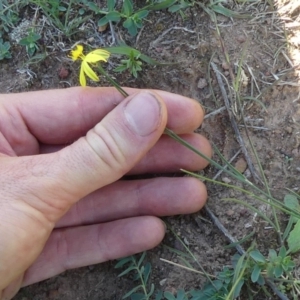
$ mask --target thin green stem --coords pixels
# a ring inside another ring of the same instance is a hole
[[[287,207],[281,202],[276,199],[275,198],[272,204],[267,200],[258,196],[251,192],[242,188],[215,180],[186,170],[181,169],[181,171],[182,171],[187,174],[202,180],[202,181],[206,181],[223,186],[234,189],[243,193],[261,202],[269,205],[273,205],[279,210],[286,213],[299,219],[300,218],[300,214],[292,210]]]
[[[104,75],[107,80],[121,93],[124,97],[128,97],[129,95],[119,84],[108,75],[102,67],[100,63],[98,66],[98,68],[99,70],[102,75]]]
[[[146,299],[148,299],[148,295],[145,283],[143,277],[143,275],[140,270],[135,258],[133,256],[134,263],[136,267],[136,271],[138,272],[140,280],[141,280],[143,290],[144,294],[146,297]]]
[[[164,133],[171,137],[173,139],[186,147],[206,160],[212,165],[218,169],[228,174],[232,177],[241,182],[246,184],[268,199],[272,199],[272,203],[260,197],[259,197],[252,193],[243,189],[238,188],[234,186],[229,186],[233,188],[238,189],[260,201],[264,203],[269,204],[274,208],[276,208],[280,210],[296,217],[300,219],[300,215],[290,210],[283,204],[272,196],[269,190],[266,192],[262,190],[255,185],[251,182],[242,174],[237,171],[236,172],[230,171],[207,156],[187,142],[181,138],[171,130],[166,127]],[[105,77],[124,97],[128,97],[129,95],[120,85],[107,74],[99,63],[98,68],[101,74],[105,76]],[[274,226],[277,231],[279,227],[275,222],[276,226]],[[194,175],[194,174],[187,171],[184,172],[188,173]]]

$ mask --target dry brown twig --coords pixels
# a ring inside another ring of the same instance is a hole
[[[216,75],[217,81],[221,90],[221,93],[228,113],[230,121],[239,144],[245,157],[249,169],[252,175],[254,180],[257,182],[262,182],[255,169],[247,149],[245,145],[245,143],[241,135],[236,121],[234,115],[232,111],[232,104],[228,97],[223,81],[220,75],[220,72],[214,62],[211,62],[211,65]]]

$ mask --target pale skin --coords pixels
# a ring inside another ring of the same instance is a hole
[[[166,126],[177,133],[209,157],[212,151],[209,142],[202,136],[192,132],[202,124],[204,113],[200,105],[194,100],[162,91],[125,89],[130,96],[125,99],[113,88],[71,88],[69,89],[32,92],[28,93],[0,95],[0,293],[0,299],[11,299],[21,287],[52,277],[66,270],[119,258],[153,248],[161,242],[165,233],[165,225],[158,217],[196,212],[204,205],[207,196],[205,185],[196,179],[167,177],[138,180],[121,180],[124,175],[177,172],[181,168],[198,171],[208,165],[206,161],[162,133]]]

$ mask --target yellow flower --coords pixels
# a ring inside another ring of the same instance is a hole
[[[71,51],[71,58],[75,61],[78,59],[82,59],[80,71],[80,75],[79,77],[81,86],[86,86],[86,77],[84,76],[87,76],[94,81],[99,81],[99,79],[97,75],[92,69],[89,64],[95,63],[101,61],[107,62],[108,58],[109,58],[110,54],[108,51],[101,49],[97,49],[90,52],[86,55],[83,54],[83,46],[81,45],[77,45],[75,49]]]

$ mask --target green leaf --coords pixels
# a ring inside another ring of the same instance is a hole
[[[167,1],[158,2],[160,3],[155,3],[147,7],[147,9],[152,10],[160,10],[165,9],[169,7],[175,3],[176,3],[177,0],[165,0]]]
[[[79,12],[79,15],[83,15],[85,12],[86,11],[82,8],[80,8],[78,12]]]
[[[133,11],[133,4],[131,0],[124,0],[123,4],[122,11],[125,15],[129,17],[129,15],[130,17]]]
[[[282,263],[282,266],[284,270],[284,271],[289,272],[291,272],[294,268],[296,266],[294,262],[290,259],[286,262],[286,260],[283,265]]]
[[[119,12],[113,11],[111,12],[109,12],[106,16],[106,17],[108,21],[117,22],[119,21],[121,17],[120,16]]]
[[[114,268],[118,268],[122,267],[129,262],[132,261],[131,256],[130,257],[126,257],[119,260],[117,264],[116,264]]]
[[[299,202],[296,196],[290,194],[286,194],[288,195],[285,195],[284,200],[285,205],[292,210],[296,210],[300,211],[300,207]]]
[[[275,250],[273,249],[269,249],[269,255],[268,255],[271,262],[277,259],[277,254]]]
[[[179,63],[167,63],[159,62],[144,54],[141,54],[141,52],[133,48],[126,45],[122,46],[112,47],[108,47],[102,48],[107,51],[108,51],[112,54],[116,54],[125,55],[129,57],[131,57],[130,56],[132,52],[135,58],[138,57],[143,61],[150,65],[157,65],[161,66],[174,65]],[[187,257],[189,257],[188,254]]]
[[[241,244],[248,240],[255,234],[255,230],[253,230],[253,231],[244,237],[240,240],[238,240],[238,241],[225,246],[222,248],[227,249],[232,248],[236,247],[236,246]]]
[[[140,51],[137,50],[126,45],[125,46],[121,46],[111,47],[103,48],[103,49],[108,51],[112,54],[116,54],[125,55],[129,57],[131,53],[132,52],[133,52],[135,57],[141,54]]]
[[[129,29],[134,23],[132,19],[133,18],[127,18],[123,23],[123,27],[127,29]]]
[[[274,275],[274,266],[272,264],[268,264],[267,267],[266,271],[267,273],[267,277],[272,278]]]
[[[143,274],[145,284],[148,282],[149,276],[151,272],[151,263],[148,262],[145,266]]]
[[[137,264],[139,268],[140,268],[140,267],[142,263],[145,258],[146,254],[146,251],[144,251],[141,256],[138,262],[138,264]]]
[[[140,270],[141,274],[144,272],[145,267],[143,266],[141,266]]]
[[[168,300],[176,300],[176,299],[173,294],[169,293],[171,292],[166,291],[165,293],[164,291],[164,297]]]
[[[259,277],[261,270],[261,268],[257,265],[255,265],[251,274],[251,281],[254,283],[256,283]]]
[[[134,36],[136,35],[138,30],[137,31],[137,27],[135,23],[136,22],[132,22],[131,26],[127,28],[127,29],[130,34],[130,35]]]
[[[140,276],[141,275],[137,272],[136,272],[133,277],[132,280],[133,281],[137,281],[141,279]]]
[[[40,39],[41,39],[41,35],[37,33],[33,33],[32,36],[32,41],[34,41],[34,42]]]
[[[115,72],[120,72],[120,73],[126,70],[127,68],[127,66],[125,65],[121,65],[114,69]]]
[[[276,265],[274,268],[274,276],[277,278],[281,277],[281,276],[283,273],[283,269],[281,265]]]
[[[241,255],[237,254],[235,254],[232,258],[232,262],[234,267],[234,271],[233,282],[236,282],[240,276],[241,272],[243,272],[244,266],[246,262],[245,261],[246,254]]]
[[[115,0],[107,0],[108,10],[109,11],[113,11],[115,6]]]
[[[230,10],[226,8],[220,4],[216,4],[218,5],[210,5],[209,7],[216,13],[218,13],[230,18],[238,18],[242,19],[245,18],[249,18],[252,16],[249,14],[240,14],[236,12]]]
[[[288,245],[289,249],[288,252],[293,253],[294,253],[300,250],[300,219],[299,219],[294,227],[295,228],[291,231],[287,240]]]
[[[132,294],[131,296],[131,300],[146,300],[146,296],[144,294],[140,293],[135,293],[137,294]]]
[[[135,17],[134,22],[134,26],[138,28],[141,28],[142,26],[142,20],[140,19],[136,19]]]
[[[11,58],[12,57],[10,52],[9,51],[10,47],[11,47],[9,42],[4,42],[3,39],[0,39],[0,60],[2,60],[6,58],[7,59]]]
[[[134,287],[134,288],[125,294],[122,298],[123,299],[125,299],[132,295],[134,293],[141,288],[142,288],[142,285],[141,285]]]
[[[260,274],[259,279],[258,277],[257,283],[261,286],[265,285],[265,281],[264,277]]]
[[[136,267],[135,266],[131,266],[129,267],[117,276],[120,277],[121,277],[129,273],[130,271],[135,270],[136,270]]]
[[[177,298],[176,296],[177,300],[184,300],[185,296],[185,294],[184,290],[181,289],[177,291]]]
[[[148,10],[143,10],[135,14],[137,17],[142,19],[148,16],[149,12]]]
[[[163,296],[163,293],[160,289],[160,292],[159,290],[155,296],[155,300],[162,300]]]
[[[98,23],[97,23],[99,27],[102,26],[106,25],[109,21],[105,15],[104,17],[103,17],[100,19],[99,19]]]
[[[85,3],[89,8],[90,9],[95,12],[98,13],[100,9],[99,8],[93,1],[88,1],[90,2]]]
[[[265,257],[261,254],[259,250],[256,249],[254,250],[249,253],[250,255],[255,261],[265,263],[266,261]]]
[[[66,7],[62,6],[59,6],[58,9],[60,12],[63,12],[67,10]]]
[[[29,48],[25,47],[28,49],[26,49],[29,56],[31,56],[35,53],[36,49],[34,48]]]
[[[155,287],[153,283],[152,282],[150,289],[150,290],[147,296],[148,296],[149,299],[150,297],[154,292]]]
[[[244,284],[244,279],[240,279],[238,283],[236,285],[233,295],[233,299],[236,299],[240,294],[242,288]]]
[[[285,258],[287,254],[287,252],[285,246],[282,246],[279,251],[278,256],[282,257],[280,258]]]
[[[168,11],[172,13],[174,13],[180,10],[182,7],[179,3],[179,5],[177,4],[178,5],[174,5],[168,8]]]

